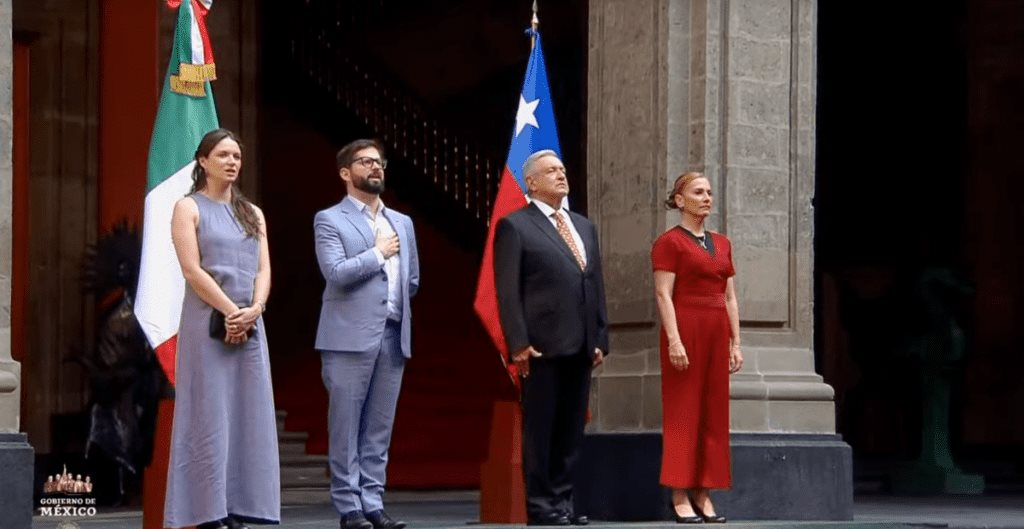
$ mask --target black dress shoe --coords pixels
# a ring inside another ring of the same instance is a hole
[[[375,511],[366,513],[365,517],[372,525],[374,529],[401,529],[406,526],[406,522],[402,521],[397,521],[393,519],[382,509]]]
[[[226,529],[226,526],[219,520],[215,520],[213,521],[205,522],[197,525],[196,528],[199,529]]]
[[[339,524],[341,529],[374,529],[373,524],[367,520],[367,519],[361,511],[350,511],[350,512],[343,514],[340,518]]]
[[[561,526],[565,526],[570,525],[570,520],[564,513],[556,512],[552,512],[535,516],[528,519],[527,525]]]
[[[228,529],[251,529],[247,526],[230,516],[222,520],[223,525]]]

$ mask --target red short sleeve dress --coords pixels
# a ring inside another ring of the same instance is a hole
[[[666,271],[676,273],[672,296],[680,336],[689,360],[689,368],[678,370],[669,363],[667,338],[663,329],[660,334],[661,377],[663,412],[663,456],[660,483],[671,488],[729,488],[731,484],[729,433],[729,348],[730,332],[725,300],[726,281],[735,274],[730,241],[723,235],[707,231],[706,248],[689,232],[677,225],[655,240],[652,250],[652,263],[654,271]]]

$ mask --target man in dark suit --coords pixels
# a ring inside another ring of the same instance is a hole
[[[501,323],[509,353],[522,378],[523,434],[523,454],[528,522],[532,525],[586,525],[588,517],[573,512],[573,470],[582,445],[592,368],[599,365],[608,351],[607,317],[598,239],[595,227],[589,220],[563,207],[569,189],[564,166],[554,151],[544,150],[528,156],[523,171],[532,203],[501,219],[496,228],[494,243],[495,282]]]

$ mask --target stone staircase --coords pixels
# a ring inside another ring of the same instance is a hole
[[[330,483],[328,463],[328,455],[312,455],[306,453],[307,432],[290,432],[284,430],[284,423],[287,411],[277,410],[277,424],[280,460],[281,498],[282,505],[304,505],[329,503],[329,487]]]

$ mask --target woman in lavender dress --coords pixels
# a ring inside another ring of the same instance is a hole
[[[238,529],[249,523],[279,523],[280,513],[280,485],[276,422],[265,333],[262,317],[270,287],[270,265],[263,212],[246,199],[235,186],[242,166],[241,146],[232,132],[220,128],[205,134],[196,151],[192,192],[177,203],[172,216],[172,239],[187,284],[178,337],[176,395],[164,519],[165,527],[176,528],[196,525],[200,529]],[[224,339],[212,338],[210,323],[213,310],[224,314]]]

